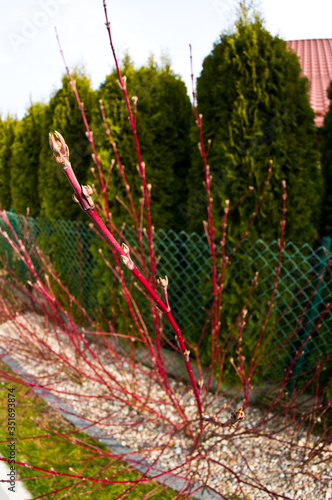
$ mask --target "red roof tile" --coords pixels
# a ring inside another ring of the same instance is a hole
[[[310,40],[296,40],[287,42],[288,48],[292,49],[299,57],[303,75],[308,77],[310,84],[309,98],[311,106],[315,113],[315,123],[317,127],[322,127],[325,115],[328,109],[330,102],[327,96],[327,89],[332,79],[332,39],[314,39]]]

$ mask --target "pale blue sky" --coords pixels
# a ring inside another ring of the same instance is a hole
[[[21,117],[30,102],[42,101],[47,102],[51,94],[59,87],[64,70],[53,30],[56,24],[69,66],[84,65],[92,80],[93,87],[97,88],[114,66],[105,27],[102,0],[0,0],[0,68],[1,74],[0,113],[5,116],[8,112]],[[152,52],[159,59],[163,53],[169,56],[174,71],[181,75],[188,87],[190,83],[189,42],[193,47],[195,76],[199,76],[203,59],[211,50],[220,33],[233,25],[234,12],[238,2],[231,0],[168,0],[164,2],[156,0],[107,0],[114,41],[119,58],[127,50],[137,66],[144,64]],[[310,2],[299,0],[262,0],[256,2],[266,22],[267,29],[274,35],[278,34],[286,40],[313,38],[332,38],[332,0],[317,0]]]

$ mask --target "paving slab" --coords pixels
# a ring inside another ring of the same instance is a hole
[[[132,465],[133,455],[136,463],[134,468],[163,484],[177,491],[183,491],[188,485],[186,479],[177,476],[173,473],[168,473],[161,468],[157,462],[154,466],[150,466],[142,456],[138,453],[133,454],[133,452],[130,448],[123,446],[115,439],[111,437],[105,437],[104,432],[95,425],[86,428],[86,420],[66,403],[56,396],[40,388],[32,387],[31,389],[57,411],[67,420],[71,422],[74,426],[81,430],[91,437],[97,439],[107,446],[111,451],[119,456],[122,456],[124,461],[128,461]],[[34,377],[27,373],[25,369],[14,359],[0,347],[0,356],[3,362],[7,364],[14,372],[20,375],[30,382],[35,382]],[[207,486],[191,494],[190,497],[199,500],[220,500],[221,496],[217,494]],[[194,483],[191,487],[191,491],[195,491],[200,485]],[[0,500],[7,500],[6,496],[5,498],[0,497]]]
[[[23,482],[18,480],[15,480],[14,492],[9,490],[10,484],[8,483],[1,482],[1,480],[5,480],[9,478],[8,474],[10,469],[6,462],[0,460],[0,500],[31,500],[32,498],[30,494],[26,489]]]

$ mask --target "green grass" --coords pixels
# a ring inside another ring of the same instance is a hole
[[[2,376],[0,386],[1,423],[0,428],[0,453],[4,458],[8,457],[8,448],[3,441],[8,440],[7,415],[7,396],[9,387],[15,387],[16,403],[16,460],[49,470],[53,467],[55,471],[70,474],[74,473],[68,469],[71,467],[79,474],[100,479],[108,477],[113,480],[138,480],[140,476],[138,472],[134,471],[123,472],[129,467],[127,463],[120,461],[116,461],[109,456],[109,450],[98,441],[87,437],[84,433],[78,432],[76,428],[51,408],[40,398],[35,395],[31,390],[20,384],[14,383]],[[70,486],[70,488],[49,496],[52,500],[59,499],[66,493],[71,500],[89,499],[94,500],[108,499],[112,500],[125,491],[128,485],[102,485],[88,481],[82,481],[60,476],[43,477],[46,473],[22,466],[17,466],[17,473],[20,478],[37,477],[23,482],[34,498]],[[162,486],[155,482],[138,485],[122,498],[130,500],[140,500],[150,491],[150,498],[161,500],[170,500],[176,496],[175,492]],[[54,435],[51,431],[46,430],[42,425],[62,434],[71,433],[70,439],[75,436],[88,448],[70,442],[63,437]],[[6,365],[0,362],[0,369],[12,373]],[[92,451],[90,447],[97,447],[99,454]],[[26,439],[34,436],[38,439]]]

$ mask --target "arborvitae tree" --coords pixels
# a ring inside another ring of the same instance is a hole
[[[39,191],[41,203],[41,214],[48,218],[76,219],[80,217],[80,211],[72,200],[72,190],[61,169],[57,167],[49,147],[47,133],[56,130],[62,134],[70,148],[70,159],[81,184],[86,184],[89,174],[89,170],[92,165],[91,148],[85,134],[85,129],[80,110],[79,110],[74,93],[71,87],[69,79],[66,74],[62,80],[62,86],[51,99],[45,113],[45,126],[46,132],[42,142],[39,172]],[[95,95],[88,78],[83,72],[75,71],[73,75],[88,120],[91,120],[92,111],[96,103]]]
[[[167,62],[160,68],[151,57],[148,66],[135,69],[127,56],[123,63],[123,73],[127,79],[127,88],[130,98],[134,96],[138,97],[137,108],[137,132],[140,143],[142,158],[146,165],[147,182],[152,184],[152,196],[151,211],[153,224],[157,228],[170,229],[182,229],[182,222],[179,218],[179,205],[186,200],[187,195],[185,179],[188,174],[190,163],[190,140],[189,136],[192,113],[190,102],[185,85],[171,70]],[[111,132],[117,146],[136,205],[142,194],[140,187],[141,181],[136,171],[137,159],[132,132],[129,123],[127,110],[122,92],[117,82],[117,76],[114,71],[100,88],[99,97],[103,101]],[[126,212],[114,202],[115,194],[126,201],[123,185],[116,171],[112,175],[114,184],[110,186],[109,197],[114,221],[120,225],[124,220],[129,221]],[[97,118],[99,124],[95,129],[95,136],[99,138],[103,157],[107,166],[114,155],[110,149],[99,114]]]
[[[11,208],[12,204],[11,187],[10,189],[11,181],[12,148],[15,136],[16,120],[8,116],[5,120],[0,119],[0,205],[2,209],[7,210]]]
[[[322,220],[321,227],[321,236],[332,236],[332,81],[328,90],[328,96],[331,101],[328,112],[325,117],[324,124],[322,131],[322,155],[321,159],[324,182],[324,188],[325,190],[323,200]]]
[[[15,137],[12,148],[11,183],[12,207],[16,213],[25,214],[28,206],[30,209],[30,215],[33,217],[40,215],[40,201],[38,189],[38,176],[40,151],[44,133],[44,119],[45,105],[39,104],[35,104],[30,107],[24,117],[17,125]]]
[[[225,200],[229,198],[231,206],[246,192],[249,185],[254,187],[255,191],[231,212],[228,221],[228,232],[232,242],[238,241],[256,207],[267,176],[269,160],[273,159],[273,170],[270,185],[250,236],[254,240],[260,237],[268,242],[279,237],[282,200],[282,179],[287,180],[287,212],[286,238],[296,243],[314,242],[320,217],[321,173],[319,169],[316,133],[314,125],[314,114],[309,104],[307,79],[300,76],[301,70],[298,57],[287,49],[286,42],[277,37],[273,37],[263,26],[258,14],[251,16],[246,9],[242,8],[234,33],[222,35],[209,56],[205,58],[202,71],[197,83],[198,112],[203,114],[203,128],[206,138],[213,140],[208,159],[213,177],[213,193],[216,216],[222,217]],[[198,202],[197,192],[201,192],[202,173],[198,184],[198,173],[202,166],[201,160],[197,159],[190,177],[192,201],[189,212],[192,228],[197,228],[202,216],[206,218],[203,201]]]

